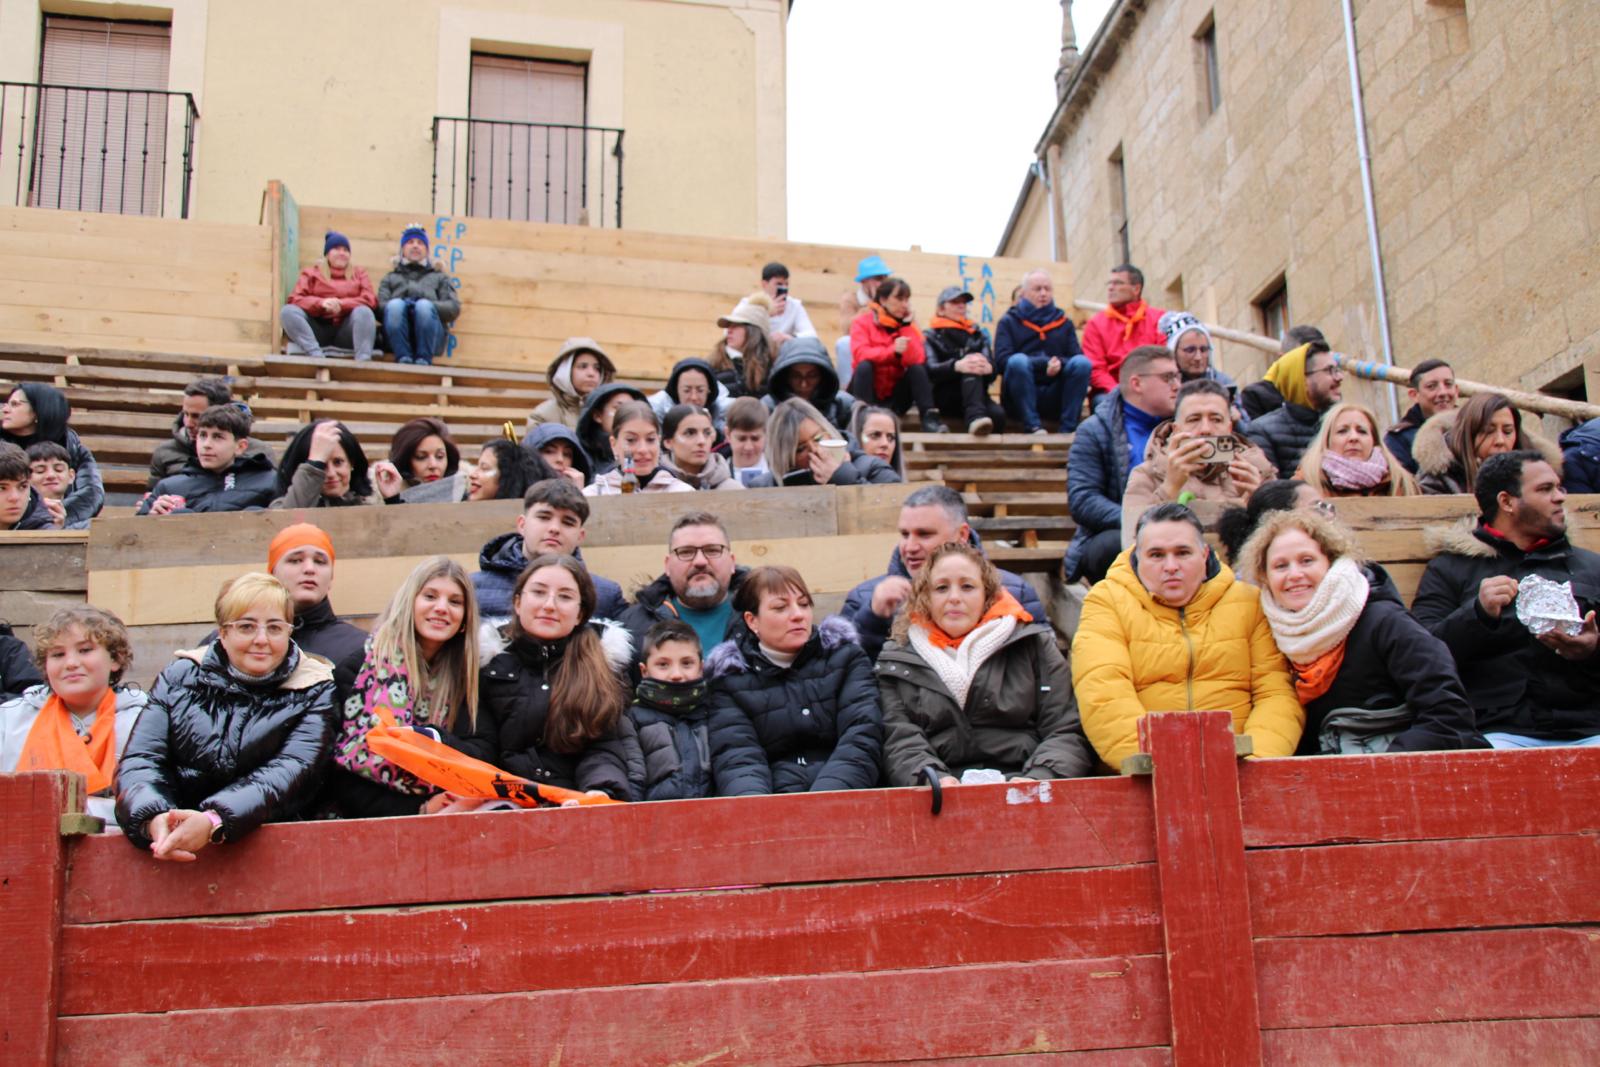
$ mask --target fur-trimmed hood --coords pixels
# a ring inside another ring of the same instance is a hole
[[[746,627],[738,635],[715,646],[705,659],[705,675],[712,679],[735,673],[744,673],[750,669],[747,655],[755,652],[758,646],[754,636]],[[825,652],[830,652],[844,644],[859,643],[859,633],[854,624],[841,615],[829,615],[817,624],[808,645],[816,644]]]
[[[1452,468],[1459,471],[1461,466],[1448,443],[1448,434],[1455,422],[1459,408],[1439,412],[1425,420],[1417,431],[1412,447],[1412,455],[1418,465],[1418,476],[1429,475],[1441,476],[1451,473]],[[1559,472],[1562,468],[1562,456],[1560,448],[1531,425],[1529,417],[1525,415],[1522,422],[1522,434],[1528,446],[1537,452]]]
[[[626,674],[632,663],[633,639],[626,627],[612,619],[594,618],[586,625],[598,632],[608,664],[616,671]],[[510,648],[509,622],[497,626],[488,622],[482,622],[478,634],[480,662],[486,664]]]
[[[1422,531],[1422,539],[1429,558],[1445,554],[1454,554],[1485,559],[1495,559],[1497,554],[1492,546],[1474,534],[1479,524],[1477,518],[1465,518],[1455,522],[1425,527]]]

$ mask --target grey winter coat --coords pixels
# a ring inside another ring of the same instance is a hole
[[[1302,456],[1316,435],[1321,419],[1321,413],[1303,405],[1285,401],[1282,406],[1253,419],[1245,429],[1245,435],[1260,447],[1277,471],[1280,478],[1295,478]]]
[[[461,304],[457,291],[451,283],[451,277],[427,261],[419,263],[407,262],[396,257],[392,270],[383,277],[376,292],[379,311],[390,299],[417,300],[427,299],[433,303],[443,323],[450,324],[460,315]]]
[[[1130,448],[1124,424],[1120,392],[1111,392],[1098,402],[1093,416],[1079,425],[1070,449],[1067,476],[1068,508],[1076,523],[1076,530],[1065,555],[1064,569],[1069,579],[1074,579],[1090,538],[1103,531],[1120,529],[1122,517],[1122,500],[1131,467]]]
[[[1093,774],[1097,759],[1081,728],[1069,668],[1047,623],[1018,624],[1010,639],[977,670],[964,704],[959,706],[934,669],[909,645],[890,641],[879,656],[876,671],[885,728],[885,762],[890,783],[898,787],[922,784],[922,768],[931,766],[940,775],[960,776],[968,768],[990,768],[1008,775],[1042,779],[1079,777]]]

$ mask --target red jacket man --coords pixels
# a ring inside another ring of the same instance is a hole
[[[1150,306],[1141,299],[1144,277],[1139,269],[1128,263],[1112,269],[1107,285],[1108,308],[1090,318],[1085,324],[1081,339],[1082,350],[1092,364],[1091,389],[1095,395],[1116,390],[1120,380],[1120,368],[1127,354],[1139,346],[1165,344],[1165,337],[1157,326],[1165,310]]]

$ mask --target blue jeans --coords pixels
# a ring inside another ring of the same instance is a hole
[[[409,300],[397,297],[389,300],[383,307],[384,326],[388,343],[398,362],[405,363],[414,362],[430,364],[438,351],[445,332],[444,325],[433,302],[427,299]]]
[[[1494,749],[1565,747],[1600,747],[1600,735],[1574,740],[1551,740],[1499,732],[1491,732],[1484,735]]]
[[[1058,374],[1050,376],[1047,371],[1048,361],[1016,353],[1009,357],[1003,376],[1003,401],[1009,416],[1021,424],[1023,433],[1040,428],[1041,418],[1059,419],[1061,433],[1072,432],[1076,429],[1090,382],[1091,364],[1087,357],[1079,355],[1065,359]]]

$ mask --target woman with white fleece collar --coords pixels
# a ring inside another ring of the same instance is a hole
[[[565,341],[547,369],[547,379],[552,395],[535,407],[528,420],[528,430],[542,423],[560,423],[576,431],[580,415],[585,399],[599,386],[612,382],[616,376],[616,365],[593,338],[573,337]]]
[[[1307,716],[1296,755],[1353,754],[1489,747],[1476,728],[1474,712],[1449,649],[1408,613],[1383,568],[1363,559],[1352,533],[1314,510],[1271,513],[1240,550],[1238,563],[1245,578],[1261,587],[1260,603],[1278,646],[1289,661],[1295,688]]]

